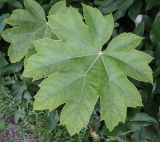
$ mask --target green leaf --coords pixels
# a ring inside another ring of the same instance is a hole
[[[6,20],[6,23],[14,27],[5,30],[2,35],[4,39],[5,40],[10,43],[11,43],[11,46],[9,47],[8,54],[11,61],[12,62],[14,63],[20,61],[26,54],[31,45],[32,42],[38,39],[45,38],[49,38],[53,36],[54,34],[51,33],[46,18],[43,8],[35,1],[33,0],[25,0],[24,3],[25,9],[18,9],[14,11],[13,12],[10,17]],[[52,14],[56,12],[58,10],[57,12],[61,12],[62,11],[64,6],[63,6],[60,11],[57,7],[58,3],[57,5],[52,7],[50,12],[48,13]],[[62,5],[60,6],[64,5],[64,1],[59,3]],[[67,9],[66,6],[64,11]]]
[[[114,15],[114,19],[116,20],[120,18],[125,15],[125,14],[127,10],[132,4],[134,1],[135,0],[106,0],[100,1],[96,0],[94,1],[95,5],[98,5],[100,9],[104,14],[108,14],[112,12],[116,11]]]
[[[134,29],[134,33],[141,36],[144,35],[145,28],[145,24],[146,23],[142,22],[141,23],[137,25],[138,26]]]
[[[6,20],[6,23],[14,27],[9,29],[8,29],[3,32],[2,36],[6,41],[11,43],[11,46],[9,47],[8,54],[10,58],[11,62],[17,62],[21,60],[25,55],[26,54],[31,42],[38,39],[45,37],[49,37],[50,35],[48,31],[49,30],[48,25],[46,20],[44,11],[38,3],[33,0],[25,0],[24,2],[25,10],[21,9],[16,9],[18,10],[13,11],[12,15]]]
[[[21,70],[23,65],[23,62],[21,61],[19,62],[18,62],[14,64],[8,64],[4,66],[1,67],[0,65],[0,75],[3,75],[15,73]]]
[[[150,142],[155,141],[153,142],[158,142],[158,138],[156,132],[151,129],[153,128],[147,128],[149,127],[145,128],[142,128],[138,129],[132,134],[131,139],[132,142]]]
[[[146,10],[150,10],[151,9],[155,6],[159,6],[160,5],[160,1],[158,0],[145,0],[146,4]]]
[[[15,7],[13,8],[19,9],[23,8],[23,4],[18,0],[6,0],[6,1],[11,7]],[[4,0],[2,0],[2,1],[3,1]]]
[[[100,1],[96,0],[94,1],[95,5],[98,5],[101,10],[104,14],[106,14],[116,11],[120,6],[124,1],[125,3],[125,0],[106,0]]]
[[[127,123],[128,124],[130,128],[135,129],[139,129],[141,127],[145,127],[150,125],[154,125],[158,128],[159,125],[156,119],[145,113],[137,113],[137,114],[129,119]]]
[[[157,42],[160,41],[160,11],[157,15],[153,24],[152,27],[150,34],[150,38],[153,43],[155,44],[159,43]]]
[[[118,9],[118,10],[115,14],[115,16],[114,14],[115,20],[116,20],[124,16],[129,7],[133,4],[134,0],[127,0],[123,3],[122,3]]]
[[[3,67],[8,64],[8,63],[5,58],[5,54],[1,52],[0,53],[0,68]]]
[[[9,13],[8,15],[7,13],[0,16],[0,40],[1,38],[1,34],[3,31],[6,25],[6,23],[4,23],[4,20],[8,17]]]
[[[98,98],[100,97],[101,115],[101,120],[104,120],[110,131],[120,122],[125,122],[127,107],[134,107],[142,105],[140,94],[136,88],[126,77],[129,76],[138,80],[152,83],[152,72],[148,65],[148,64],[153,58],[148,55],[135,49],[140,43],[143,38],[131,33],[123,33],[111,40],[106,50],[102,51],[102,47],[110,38],[114,27],[114,23],[112,15],[103,16],[99,10],[83,5],[84,18],[82,17],[76,9],[70,7],[66,15],[59,13],[49,16],[49,24],[51,28],[56,34],[59,40],[45,39],[38,40],[34,42],[37,53],[28,58],[23,75],[27,77],[31,77],[35,80],[45,77],[47,78],[40,84],[40,89],[35,98],[34,109],[39,110],[47,109],[52,110],[63,104],[65,104],[61,114],[60,122],[67,127],[68,131],[72,135],[79,132],[82,128],[86,127]]]
[[[139,135],[144,135],[144,138],[147,139],[147,138],[143,132],[143,131],[147,131],[149,129],[150,131],[149,132],[154,134],[154,136],[156,136],[158,131],[159,125],[156,119],[145,113],[141,113],[137,112],[136,113],[131,115],[130,117],[129,113],[127,116],[129,116],[126,120],[125,124],[120,124],[116,127],[114,129],[112,132],[110,132],[104,127],[105,128],[101,131],[103,131],[104,135],[109,136],[114,136],[114,137],[116,136],[121,137],[125,139],[126,139],[126,138],[128,134],[132,137],[131,138],[133,137],[138,139],[139,137],[140,136],[136,137],[137,133],[138,135],[139,130],[144,130],[142,131],[141,131]],[[137,141],[138,142],[141,140]]]
[[[136,0],[134,0],[134,1],[132,5],[129,9],[128,14],[129,18],[134,22],[135,22],[136,17],[140,14],[142,5],[142,1]]]

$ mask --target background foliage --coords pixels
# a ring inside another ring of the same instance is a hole
[[[29,79],[22,77],[23,65],[23,60],[17,63],[10,63],[8,56],[6,55],[9,45],[0,36],[0,44],[1,48],[0,57],[0,141],[18,141],[18,139],[25,141],[46,141],[50,142],[54,141],[59,142],[86,142],[90,141],[105,142],[115,141],[116,142],[160,142],[160,129],[159,125],[160,121],[160,51],[160,2],[157,0],[68,0],[67,5],[72,5],[82,11],[81,2],[99,8],[104,15],[108,14],[112,12],[116,22],[114,31],[112,36],[114,37],[123,32],[132,32],[138,35],[145,37],[145,39],[137,49],[146,52],[155,58],[150,65],[153,71],[154,82],[153,85],[132,80],[142,95],[144,107],[133,109],[129,108],[128,110],[126,122],[125,124],[120,124],[111,132],[109,132],[103,122],[99,122],[99,106],[98,104],[92,115],[90,122],[87,128],[78,135],[71,137],[68,134],[65,127],[59,125],[59,116],[61,108],[51,112],[43,111],[32,111],[33,97],[39,88],[37,86],[39,82],[33,82]],[[5,18],[11,13],[13,9],[23,9],[23,2],[20,0],[0,0],[0,34],[9,26],[4,23]],[[59,0],[37,0],[43,7],[47,14],[52,5],[54,4]],[[15,135],[11,135],[11,131]]]

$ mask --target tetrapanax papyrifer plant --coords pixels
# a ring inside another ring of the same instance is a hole
[[[40,89],[35,97],[34,108],[36,110],[42,110],[47,109],[52,110],[63,104],[64,104],[60,120],[61,124],[65,125],[71,135],[79,132],[82,128],[86,127],[88,123],[96,103],[100,97],[100,104],[101,120],[104,120],[108,129],[111,130],[120,122],[125,122],[127,107],[133,107],[142,106],[142,102],[141,97],[136,87],[128,80],[128,76],[137,80],[152,83],[152,71],[148,65],[148,64],[153,58],[147,54],[137,50],[135,48],[139,45],[143,38],[131,33],[123,33],[117,36],[110,41],[105,50],[102,50],[103,45],[108,42],[111,37],[114,26],[114,21],[112,15],[103,16],[101,12],[97,9],[89,6],[83,5],[83,15],[80,14],[77,9],[71,7],[62,9],[57,12],[53,12],[57,9],[53,9],[49,12],[48,21],[47,21],[43,10],[34,0],[25,0],[25,10],[17,10],[8,18],[7,22],[14,27],[5,31],[3,34],[3,38],[11,43],[11,46],[8,53],[12,62],[17,62],[25,56],[32,42],[34,44],[36,52],[26,60],[23,76],[33,78],[33,80],[44,78],[40,85]],[[51,37],[55,34],[56,38]]]

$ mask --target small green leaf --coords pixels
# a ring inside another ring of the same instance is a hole
[[[153,43],[156,44],[157,44],[159,40],[160,43],[160,11],[157,15],[153,24],[152,27],[150,34],[150,38]]]
[[[104,0],[100,1],[96,0],[94,1],[95,5],[98,5],[100,10],[105,14],[108,14],[112,12],[116,12],[114,14],[114,19],[116,20],[120,18],[125,15],[125,14],[127,10],[132,4],[134,1],[135,0]]]
[[[123,2],[118,9],[118,10],[114,15],[115,20],[116,20],[124,16],[129,7],[133,4],[134,0],[127,0]]]
[[[160,1],[158,0],[145,0],[146,2],[146,10],[150,10],[151,9],[155,6],[159,6],[160,5]]]
[[[24,2],[25,10],[20,9],[13,11],[12,15],[6,20],[6,23],[11,25],[14,28],[7,29],[3,32],[2,36],[6,41],[11,43],[11,46],[9,47],[8,54],[10,58],[11,62],[17,62],[21,60],[25,55],[26,54],[31,42],[37,39],[39,39],[45,37],[49,37],[50,35],[48,31],[49,30],[48,25],[46,20],[44,11],[40,5],[36,2],[33,0],[25,0]]]
[[[7,42],[11,43],[10,48],[9,46],[8,54],[11,61],[12,62],[14,63],[19,61],[27,54],[28,50],[32,45],[31,44],[32,42],[38,39],[45,38],[49,38],[53,36],[54,36],[54,34],[50,32],[50,28],[49,28],[43,8],[35,1],[33,0],[24,0],[24,3],[25,9],[18,9],[14,11],[13,12],[10,17],[6,19],[6,23],[14,27],[7,29],[3,32],[2,36]],[[62,12],[62,10],[64,11],[68,8],[62,9],[65,7],[63,6],[60,11],[57,6],[57,5],[66,3],[63,1],[53,5],[49,14],[53,14],[57,12]]]
[[[7,24],[3,21],[9,16],[8,12],[7,14],[4,14],[0,16],[0,40],[1,38],[1,34],[3,31],[6,25]]]
[[[130,6],[128,13],[129,18],[134,22],[135,22],[136,17],[140,14],[142,5],[142,1],[136,0],[134,0],[133,4]]]

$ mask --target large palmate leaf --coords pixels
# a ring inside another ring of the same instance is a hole
[[[26,54],[28,50],[31,45],[31,42],[35,40],[48,37],[49,38],[53,35],[50,31],[43,8],[36,2],[33,0],[24,0],[24,5],[26,9],[20,9],[13,11],[13,12],[10,17],[6,20],[6,23],[14,27],[6,30],[3,33],[3,37],[6,41],[11,43],[11,45],[8,51],[8,54],[10,58],[11,62],[17,62],[21,60]],[[63,1],[59,3],[62,5],[61,11],[54,6],[52,7],[50,12],[48,13],[51,14],[56,13],[56,9],[60,14],[62,10],[65,11],[65,9],[63,9],[63,5],[66,3]]]
[[[58,13],[54,15],[49,16],[49,24],[51,28],[56,34],[59,40],[54,40],[45,38],[34,42],[37,53],[29,58],[25,67],[24,76],[31,77],[35,80],[45,77],[47,77],[40,85],[40,89],[35,98],[34,109],[39,110],[47,109],[52,110],[61,105],[61,104],[65,104],[61,114],[60,122],[66,126],[69,132],[72,135],[78,132],[88,124],[91,115],[98,98],[100,98],[101,114],[101,119],[105,121],[107,127],[111,130],[120,122],[125,122],[127,106],[128,107],[142,106],[140,94],[136,88],[127,78],[127,75],[137,80],[152,83],[152,72],[148,65],[148,64],[153,58],[148,55],[135,49],[141,42],[142,38],[130,33],[123,33],[111,40],[106,50],[102,51],[102,47],[110,38],[114,27],[114,23],[112,15],[104,16],[96,9],[83,5],[84,19],[75,8],[70,7],[66,15]]]

